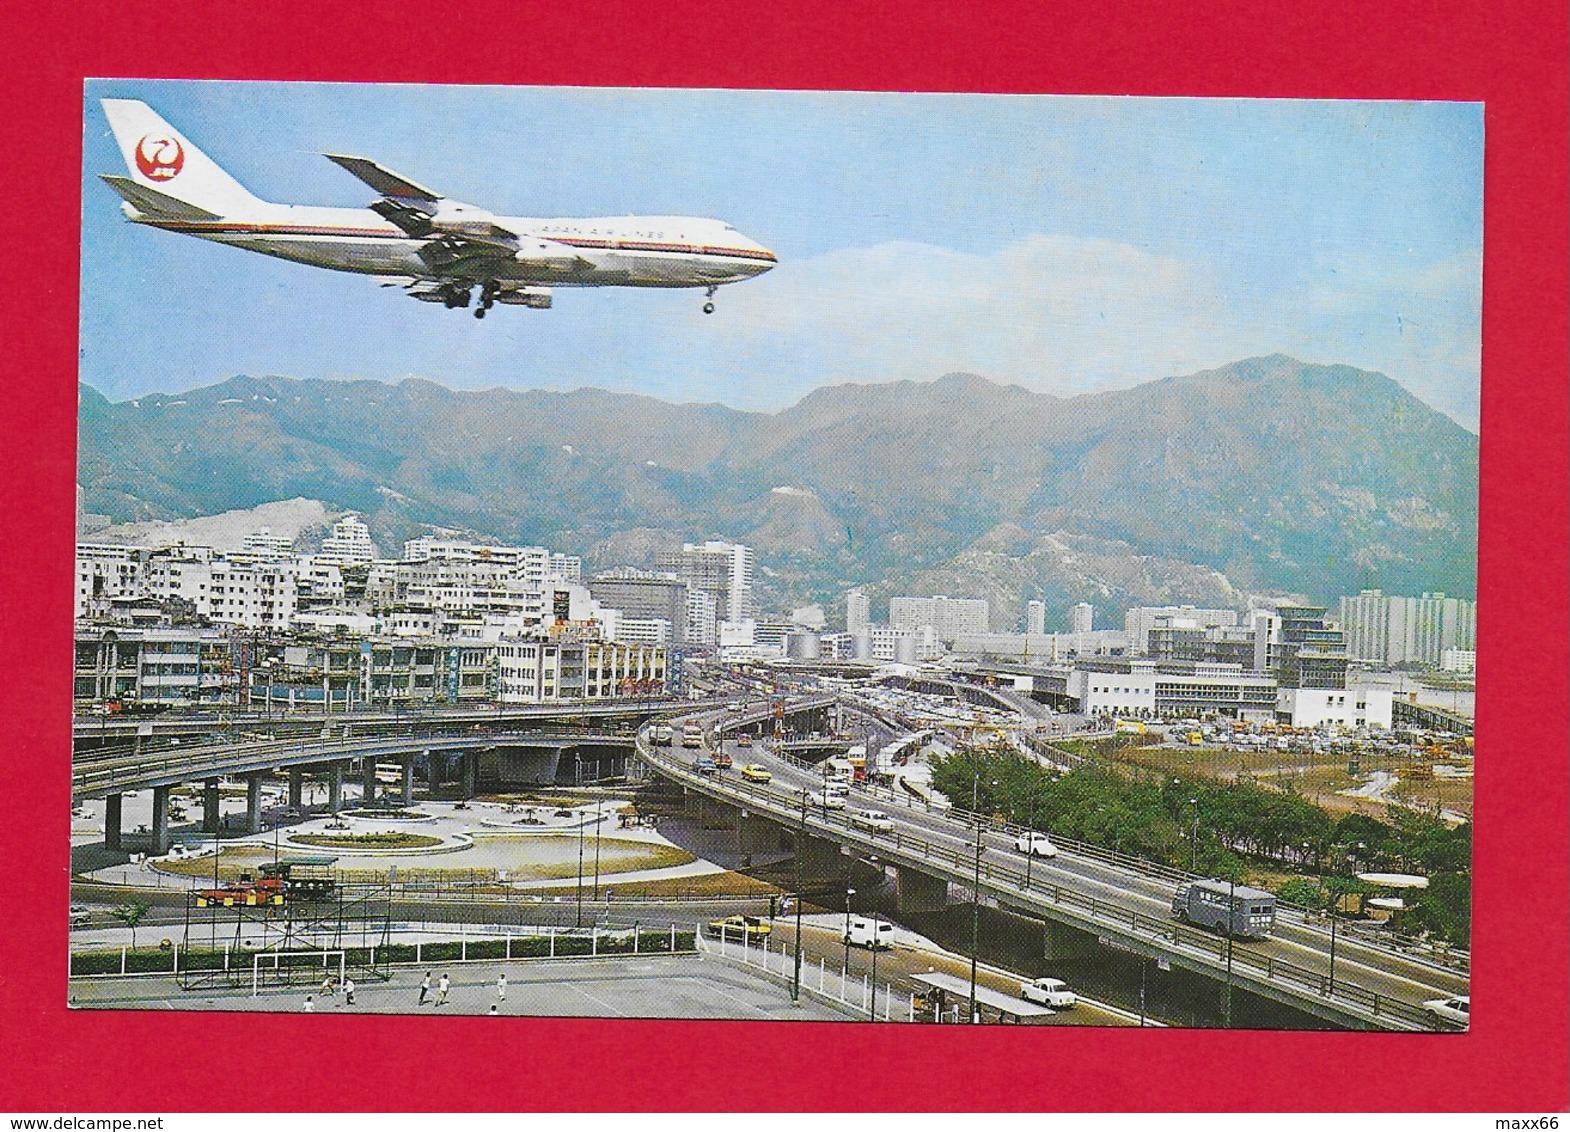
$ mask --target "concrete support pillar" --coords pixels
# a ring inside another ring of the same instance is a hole
[[[440,772],[443,756],[436,752],[428,750],[423,753],[427,761],[428,775],[428,789],[434,793],[440,786]]]
[[[475,789],[478,767],[478,753],[466,751],[462,753],[461,774],[461,793],[464,800],[472,799]]]
[[[328,764],[328,812],[335,815],[342,809],[342,793],[344,773],[344,763],[339,760]]]
[[[933,911],[945,907],[948,901],[948,884],[946,880],[908,867],[895,867],[896,905],[899,913]]]
[[[798,830],[794,835],[797,843],[796,852],[800,855],[804,879],[819,881],[841,878],[844,868],[842,855],[837,844],[831,841],[809,835],[803,836]]]
[[[247,833],[254,834],[261,831],[261,776],[259,772],[246,775],[247,801],[245,829]]]
[[[374,757],[366,756],[362,761],[361,770],[362,804],[369,804],[374,801],[376,793],[376,766]]]
[[[168,851],[169,844],[168,821],[168,804],[171,787],[167,786],[158,786],[153,788],[153,807],[151,825],[152,836],[151,855],[160,856]]]
[[[779,850],[779,827],[768,819],[742,811],[736,823],[738,851],[747,855],[775,852]]]
[[[204,833],[218,835],[220,828],[220,803],[219,780],[215,778],[204,781],[202,800],[203,817],[202,828]]]
[[[401,758],[401,804],[407,806],[411,804],[413,800],[414,770],[414,755],[408,753]]]
[[[303,769],[297,766],[289,767],[288,794],[288,805],[297,811],[303,810]]]
[[[106,797],[105,822],[105,845],[108,850],[122,850],[122,812],[123,796],[119,794],[111,794]]]

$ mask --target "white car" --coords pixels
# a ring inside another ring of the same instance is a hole
[[[1442,1019],[1465,1026],[1469,1024],[1469,995],[1424,1001],[1423,1008],[1427,1011]]]
[[[1058,848],[1043,834],[1031,831],[1016,838],[1014,843],[1016,851],[1029,856],[1052,858],[1058,855]]]
[[[1058,1009],[1071,1008],[1077,1003],[1077,995],[1069,990],[1063,980],[1052,978],[1039,978],[1021,982],[1020,996],[1026,1000]]]
[[[820,792],[814,791],[807,794],[809,805],[817,806],[827,809],[846,809],[846,797],[841,793],[830,791]]]
[[[850,825],[871,831],[884,832],[892,832],[894,828],[892,820],[882,811],[867,809],[854,809],[850,815]]]

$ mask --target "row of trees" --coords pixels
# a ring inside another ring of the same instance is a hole
[[[1131,778],[1094,761],[1067,774],[1051,773],[1007,747],[965,749],[933,764],[934,785],[958,805],[1072,839],[1208,875],[1240,875],[1249,870],[1296,873],[1309,887],[1282,888],[1283,899],[1326,907],[1335,893],[1356,891],[1353,873],[1376,870],[1420,872],[1431,882],[1404,915],[1403,925],[1464,944],[1469,932],[1471,825],[1452,829],[1429,813],[1397,809],[1385,821],[1354,813],[1337,818],[1307,800],[1247,783],[1221,783],[1194,777]]]

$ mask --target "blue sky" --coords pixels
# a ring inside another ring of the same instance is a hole
[[[1382,371],[1474,432],[1479,414],[1482,116],[1480,104],[674,91],[105,80],[89,82],[84,103],[82,379],[116,400],[207,385],[239,373],[394,381],[414,374],[457,388],[607,388],[763,410],[785,407],[821,384],[934,378],[958,369],[1060,395],[1131,385],[1270,352]],[[257,196],[286,203],[366,205],[373,194],[319,153],[362,153],[447,195],[511,216],[679,214],[724,218],[780,255],[774,272],[719,291],[717,314],[701,315],[701,291],[559,289],[552,311],[500,308],[484,321],[382,289],[366,278],[300,266],[126,223],[98,172],[124,172],[97,98],[143,98]]]

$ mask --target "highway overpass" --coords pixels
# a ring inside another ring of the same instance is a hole
[[[732,752],[737,762],[757,762],[773,776],[768,782],[749,781],[736,772],[702,774],[692,765],[695,752],[649,745],[646,731],[638,737],[638,754],[661,776],[681,786],[688,796],[731,809],[741,846],[771,847],[787,836],[808,865],[837,861],[843,848],[894,870],[897,902],[908,910],[941,906],[954,886],[1007,908],[1080,929],[1116,946],[1170,962],[1347,1027],[1428,1031],[1444,1026],[1422,1008],[1422,1001],[1468,991],[1466,973],[1340,932],[1333,946],[1329,929],[1295,909],[1281,908],[1273,937],[1261,942],[1234,941],[1178,921],[1169,912],[1173,891],[1190,875],[1150,862],[1063,840],[1056,859],[1027,859],[1012,848],[1016,828],[954,810],[944,810],[886,789],[854,788],[849,805],[885,811],[893,828],[883,832],[851,825],[847,811],[808,806],[806,792],[823,781],[817,768],[756,745]],[[707,728],[734,728],[764,721],[755,715],[703,717]]]

